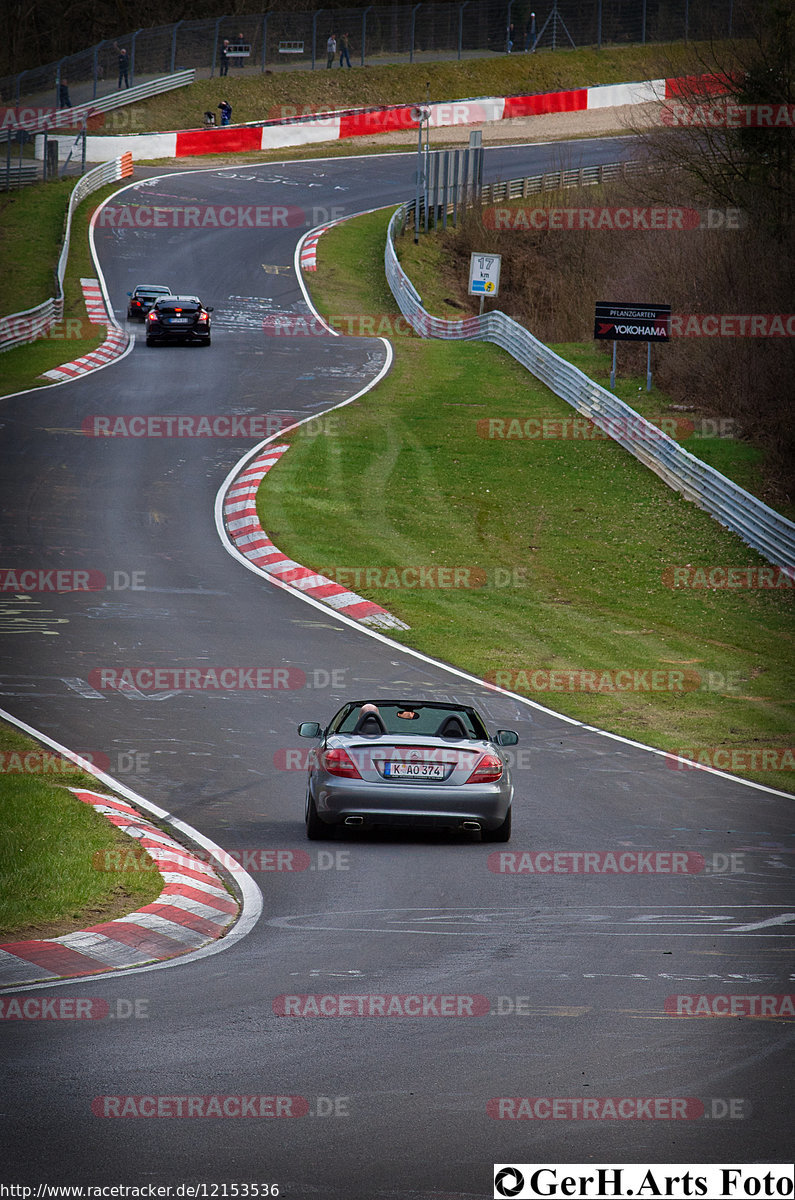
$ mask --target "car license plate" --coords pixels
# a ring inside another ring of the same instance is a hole
[[[190,318],[182,317],[175,317],[170,319],[170,323],[175,324],[187,324],[190,322]]]
[[[392,778],[408,778],[445,779],[445,766],[441,763],[409,762],[386,762],[385,767],[385,776]]]

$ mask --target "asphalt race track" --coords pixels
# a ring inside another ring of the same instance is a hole
[[[164,282],[215,305],[212,347],[136,348],[120,362],[73,383],[2,400],[0,407],[0,492],[5,566],[96,569],[119,586],[100,593],[0,595],[0,706],[78,752],[106,754],[110,773],[246,860],[264,895],[265,914],[250,934],[224,953],[165,969],[88,979],[37,994],[107,998],[118,1017],[94,1021],[2,1021],[4,1180],[17,1184],[277,1184],[290,1200],[445,1200],[491,1196],[493,1162],[786,1162],[792,1097],[791,1020],[674,1016],[665,998],[681,995],[779,995],[790,990],[792,906],[782,848],[791,824],[792,800],[707,773],[669,770],[661,757],[480,688],[316,609],[236,565],[217,538],[212,511],[219,485],[253,439],[84,437],[82,423],[95,414],[276,414],[301,417],[325,410],[365,386],[384,365],[384,344],[370,338],[265,338],[261,321],[270,311],[306,312],[292,263],[303,227],[281,229],[97,229],[99,261],[119,318],[124,319],[127,291],[140,281]],[[693,874],[509,874],[488,869],[495,846],[428,835],[340,836],[318,847],[303,837],[303,772],[281,769],[300,719],[327,719],[345,698],[367,694],[475,699],[491,723],[520,731],[512,851],[677,851],[703,855],[707,868]],[[125,203],[293,205],[326,217],[400,201],[412,193],[413,156],[395,155],[155,175],[123,193]],[[306,687],[228,692],[99,690],[90,681],[98,668],[253,666],[302,670]],[[483,1015],[324,1018],[274,1015],[278,996],[307,994],[486,996],[491,1010]],[[96,1097],[293,1096],[292,1118],[111,1117]],[[658,1098],[659,1119],[548,1118],[499,1119],[498,1097]],[[489,178],[536,173],[559,164],[559,146],[487,150]],[[569,165],[614,159],[629,152],[626,138],[569,144]],[[257,852],[277,847],[310,854],[306,870],[257,871]]]

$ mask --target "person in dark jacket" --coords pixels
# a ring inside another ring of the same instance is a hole
[[[119,73],[117,90],[121,88],[123,79],[126,88],[129,88],[129,61],[126,49],[119,50],[118,65],[118,69]]]
[[[229,39],[224,39],[220,51],[220,68],[219,72],[220,76],[227,76],[229,68],[229,57],[228,52],[230,44]]]
[[[228,102],[224,100],[217,106],[220,111],[220,126],[227,126],[230,124],[232,112],[232,107]]]

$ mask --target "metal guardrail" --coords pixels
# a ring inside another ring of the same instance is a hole
[[[0,166],[0,191],[10,190],[11,187],[17,187],[36,182],[42,178],[42,169],[36,162]]]
[[[7,123],[0,131],[0,143],[6,140],[21,127],[26,133],[48,132],[58,129],[71,129],[79,127],[83,122],[100,113],[104,113],[194,83],[196,71],[191,68],[138,85],[71,107],[54,109],[43,113],[37,119],[23,120],[13,129]]]
[[[132,156],[128,152],[92,170],[80,178],[71,194],[66,218],[63,244],[56,271],[57,294],[35,307],[0,318],[0,352],[32,342],[46,334],[56,324],[62,320],[64,300],[63,287],[70,243],[72,218],[75,209],[85,197],[106,184],[127,177],[133,173]]]
[[[666,484],[700,506],[773,564],[791,572],[795,567],[795,525],[710,466],[699,460],[640,414],[548,348],[517,322],[499,310],[453,322],[433,316],[423,308],[421,298],[400,266],[394,246],[395,229],[402,231],[413,216],[414,202],[397,208],[389,224],[385,250],[385,275],[402,314],[420,336],[452,340],[486,340],[503,348],[557,395],[590,420],[664,480]]]
[[[600,185],[615,179],[660,169],[657,165],[634,160],[549,172],[539,175],[482,185],[481,199],[484,204],[523,198],[549,190],[562,190],[568,188]]]

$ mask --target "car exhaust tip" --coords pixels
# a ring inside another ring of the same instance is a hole
[[[480,822],[472,820],[466,820],[462,822],[461,828],[468,831],[479,832],[481,831],[481,826]]]
[[[355,816],[349,816],[345,818],[344,823],[347,826],[361,826],[365,823],[363,817],[353,815]]]

